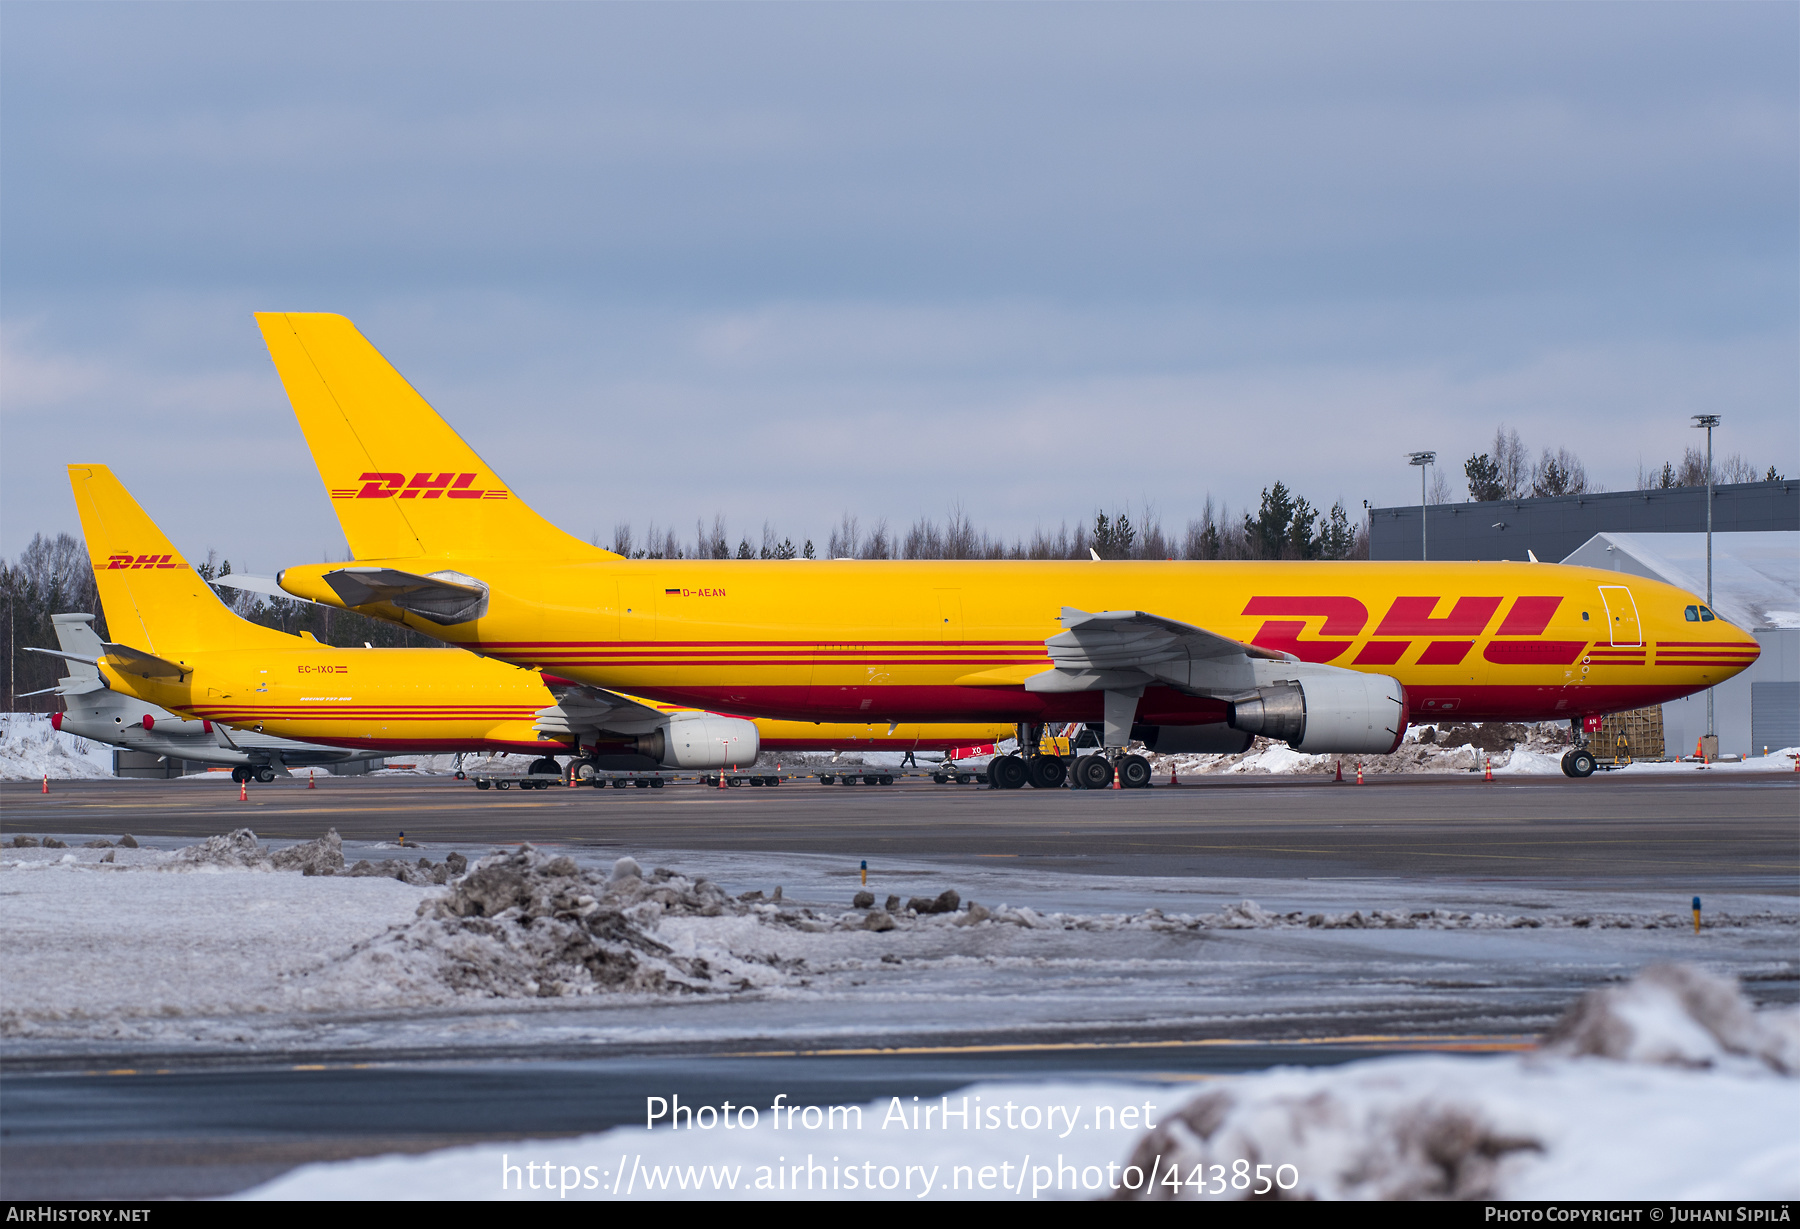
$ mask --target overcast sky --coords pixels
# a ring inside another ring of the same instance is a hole
[[[1239,509],[1278,478],[1320,504],[1417,500],[1407,450],[1437,448],[1462,498],[1461,463],[1505,421],[1532,447],[1571,446],[1610,490],[1695,441],[1688,414],[1722,413],[1719,451],[1800,473],[1799,7],[1792,4],[1116,5],[33,4],[0,7],[0,478],[0,550],[11,556],[37,531],[78,530],[62,465],[107,462],[190,556],[212,549],[260,572],[337,555],[343,542],[250,313],[259,309],[346,313],[523,497],[580,537],[725,515],[735,538],[762,528],[820,541],[845,509],[897,526],[960,504],[980,526],[1012,536],[1129,504],[1178,529],[1209,493]]]

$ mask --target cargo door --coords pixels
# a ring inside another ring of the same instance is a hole
[[[1599,591],[1603,605],[1606,609],[1611,638],[1610,643],[1615,647],[1642,647],[1641,629],[1635,603],[1628,588],[1621,586],[1600,586]]]

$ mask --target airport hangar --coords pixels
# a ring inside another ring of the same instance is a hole
[[[1720,485],[1713,487],[1713,605],[1721,616],[1755,635],[1763,654],[1754,666],[1712,691],[1720,753],[1761,755],[1764,751],[1800,745],[1800,482],[1786,480]],[[1431,560],[1551,560],[1652,578],[1702,594],[1706,592],[1706,487],[1680,487],[1425,506],[1424,547]],[[1378,561],[1421,558],[1421,505],[1370,509],[1370,557]],[[1661,706],[1662,745],[1671,756],[1690,752],[1706,727],[1706,692]]]

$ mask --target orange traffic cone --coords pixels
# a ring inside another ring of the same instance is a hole
[[[1171,775],[1169,784],[1172,786],[1178,784],[1177,774],[1175,768],[1171,765]]]
[[[45,773],[43,779],[42,793],[47,794],[50,792],[48,788],[48,780],[47,773]]]
[[[1364,784],[1363,766],[1359,760],[1356,770],[1356,783],[1360,785]]]
[[[309,780],[308,789],[316,789],[316,771],[309,774],[308,779]]]
[[[1335,783],[1342,783],[1344,779],[1342,769],[1342,762],[1341,759],[1336,762]]]
[[[247,782],[243,781],[240,781],[240,801],[247,801]]]
[[[1116,789],[1121,789],[1120,773],[1116,764],[1112,775],[1111,788]]]
[[[1485,766],[1484,775],[1484,780],[1488,781],[1492,781],[1491,756],[1489,756],[1484,759]]]

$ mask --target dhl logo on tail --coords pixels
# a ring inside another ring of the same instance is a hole
[[[110,554],[105,570],[160,569],[184,569],[187,565],[172,554],[148,555],[136,555],[128,553]]]
[[[333,488],[330,497],[335,500],[360,499],[434,499],[442,497],[464,500],[487,499],[506,499],[509,495],[503,487],[477,488],[472,486],[477,473],[434,473],[427,471],[412,474],[410,481],[404,473],[378,472],[363,472],[357,480],[364,484],[359,488]]]

